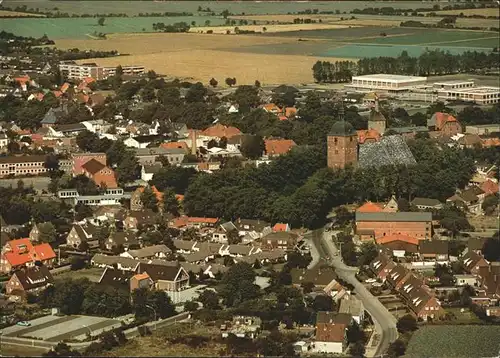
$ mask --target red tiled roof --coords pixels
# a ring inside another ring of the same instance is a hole
[[[216,137],[220,138],[225,137],[229,139],[230,138],[237,135],[241,135],[242,133],[238,128],[229,126],[230,127],[218,123],[217,124],[206,129],[202,132],[202,135],[210,137]]]
[[[480,188],[488,195],[494,194],[500,191],[499,184],[494,182],[490,180],[487,180],[482,183],[481,182]]]
[[[62,92],[58,90],[53,90],[55,91],[52,91],[55,97],[58,98],[61,96],[62,96],[63,93]]]
[[[323,342],[343,342],[345,337],[345,333],[348,325],[336,323],[317,323],[316,330],[316,341]]]
[[[482,140],[482,146],[485,147],[495,147],[500,146],[500,138],[487,138]]]
[[[294,107],[286,107],[285,110],[285,116],[289,118],[289,117],[294,116],[297,114],[297,109]]]
[[[110,173],[105,173],[99,172],[93,175],[93,179],[97,186],[105,186],[106,188],[113,189],[118,187],[115,174],[113,170],[109,168]]]
[[[457,120],[456,118],[451,115],[447,113],[440,112],[436,112],[438,113],[435,113],[436,125],[435,125],[438,130],[441,130],[446,123],[449,122],[456,122]]]
[[[66,83],[63,84],[60,89],[61,92],[64,93],[69,89],[70,85],[70,84],[66,82]]]
[[[217,218],[196,217],[187,217],[189,223],[202,223],[211,224],[215,224],[217,223],[219,219]]]
[[[7,243],[10,248],[12,253],[16,254],[20,254],[25,252],[29,252],[33,251],[33,246],[31,242],[28,238],[24,238],[20,239],[12,240],[8,242]]]
[[[269,112],[272,111],[281,111],[281,108],[276,105],[277,104],[271,103],[269,103],[262,106],[263,109]]]
[[[36,245],[34,248],[36,255],[35,259],[38,260],[45,260],[52,259],[56,257],[56,255],[54,251],[51,246],[47,243],[41,243],[43,244]]]
[[[272,230],[275,232],[286,232],[288,227],[286,223],[277,223],[273,226]]]
[[[376,204],[370,201],[368,201],[357,209],[356,211],[359,212],[366,212],[370,213],[377,212],[382,212],[383,210],[383,208]]]
[[[296,146],[296,144],[293,140],[283,139],[267,139],[269,140],[265,140],[265,148],[267,154],[270,155],[281,155],[286,153],[291,150],[292,147]]]
[[[187,142],[181,142],[177,141],[179,142],[171,142],[159,144],[161,148],[170,149],[182,149],[186,151],[187,153],[189,150],[189,149],[186,143]]]
[[[178,194],[175,195],[175,196],[177,200],[177,201],[181,202],[184,201],[184,195]]]
[[[83,169],[92,175],[97,173],[101,170],[106,167],[105,165],[98,161],[92,158],[84,164],[82,165],[82,169]]]
[[[419,240],[413,237],[407,236],[408,235],[397,234],[393,234],[395,235],[391,235],[382,237],[376,239],[377,244],[381,245],[396,241],[401,241],[414,245],[419,245]]]

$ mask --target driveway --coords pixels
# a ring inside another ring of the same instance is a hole
[[[332,235],[339,233],[334,231],[329,232],[323,231],[322,235],[313,238],[313,242],[323,258],[326,258],[335,269],[336,273],[344,280],[354,286],[354,290],[358,298],[362,300],[365,308],[372,318],[375,324],[375,332],[381,337],[375,349],[368,348],[366,352],[367,356],[380,357],[387,349],[390,343],[396,340],[398,336],[396,325],[396,319],[382,304],[378,299],[369,292],[363,284],[356,279],[355,274],[359,270],[355,267],[346,266],[342,261],[339,252],[332,239]]]

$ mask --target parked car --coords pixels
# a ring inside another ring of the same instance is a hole
[[[31,326],[31,323],[27,321],[20,321],[16,323],[18,324],[16,325],[23,326]]]

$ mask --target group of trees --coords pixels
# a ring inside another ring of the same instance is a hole
[[[152,26],[154,31],[166,32],[171,33],[177,33],[188,32],[190,28],[189,24],[185,22],[176,22],[178,23],[169,24],[165,25],[164,23],[154,23]]]
[[[499,64],[498,54],[492,53],[469,51],[456,55],[440,50],[428,50],[418,57],[411,57],[405,50],[397,57],[369,57],[360,59],[357,63],[352,61],[338,61],[333,64],[326,61],[318,61],[313,67],[313,77],[318,82],[349,82],[353,75],[364,75],[374,73],[401,74],[402,75],[421,75],[425,76],[461,73],[473,73],[498,68]]]

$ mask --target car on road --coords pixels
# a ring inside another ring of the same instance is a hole
[[[376,279],[370,278],[366,280],[365,279],[365,283],[372,283],[376,282]]]
[[[27,321],[20,321],[16,323],[17,325],[22,326],[31,326],[31,323]]]

